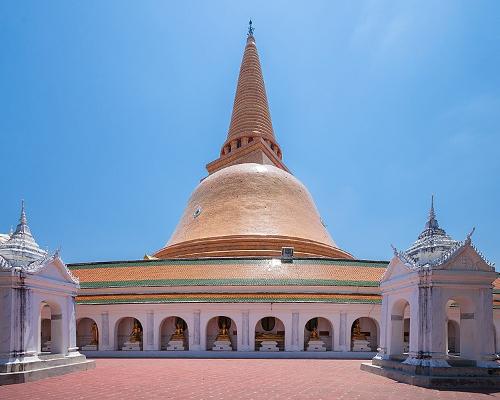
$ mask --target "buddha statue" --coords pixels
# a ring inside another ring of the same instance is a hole
[[[311,332],[310,336],[310,340],[319,340],[320,338],[318,331],[317,325],[316,328],[315,326]]]
[[[217,336],[216,339],[216,341],[230,341],[228,328],[227,327],[226,322],[227,321],[223,320]]]
[[[97,345],[98,343],[98,328],[96,323],[94,322],[91,327],[92,337],[92,341],[91,339],[90,345]]]
[[[134,325],[132,331],[130,335],[129,341],[132,343],[142,342],[141,341],[142,331],[137,320],[134,320]]]
[[[357,319],[353,327],[353,329],[352,336],[353,340],[366,340],[366,335],[364,335],[361,331],[361,329],[359,319]]]
[[[172,335],[171,340],[184,340],[184,333],[182,321],[178,320],[177,319],[175,327],[175,331]]]

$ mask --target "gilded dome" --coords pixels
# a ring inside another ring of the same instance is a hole
[[[352,258],[349,254],[339,249],[323,225],[311,195],[303,184],[291,174],[275,166],[250,163],[243,163],[224,168],[210,175],[201,182],[191,196],[179,223],[167,245],[154,255],[158,257],[260,256],[278,256],[281,252],[281,247],[290,246],[295,247],[295,253],[300,256],[310,256]]]

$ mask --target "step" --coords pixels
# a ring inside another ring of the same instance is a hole
[[[29,370],[30,371],[20,371],[16,372],[0,373],[0,385],[5,385],[29,382],[35,381],[49,377],[58,376],[74,372],[83,371],[95,368],[95,360],[86,360],[80,361],[69,364],[53,366]]]

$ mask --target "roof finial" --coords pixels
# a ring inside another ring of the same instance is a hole
[[[436,216],[434,208],[434,196],[432,193],[431,200],[431,206],[429,212],[428,220],[425,226],[425,229],[429,230],[431,234],[435,234],[435,230],[439,229],[439,225]]]
[[[434,196],[432,193],[431,198],[431,207],[429,213],[429,220],[434,219],[435,219],[434,202]]]
[[[252,21],[250,18],[249,22],[249,26],[247,36],[253,36],[253,31],[254,33],[255,28],[252,27]]]
[[[21,205],[21,210],[20,223],[21,225],[25,225],[27,224],[27,220],[26,216],[25,209],[24,199],[23,198]]]

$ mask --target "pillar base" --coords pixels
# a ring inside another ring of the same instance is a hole
[[[80,354],[77,356],[67,356],[60,354],[52,354],[48,355],[43,355],[34,360],[27,361],[27,359],[19,360],[14,362],[0,363],[0,385],[14,384],[28,382],[78,371],[82,371],[95,368],[95,361],[91,360],[87,360],[85,356]]]
[[[420,355],[409,355],[407,359],[403,363],[403,364],[415,366],[428,367],[433,367],[446,368],[450,367],[450,366],[444,357],[435,357],[427,356],[429,357],[424,357]]]

